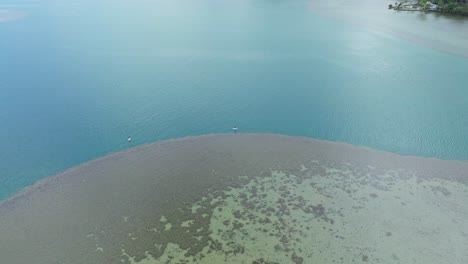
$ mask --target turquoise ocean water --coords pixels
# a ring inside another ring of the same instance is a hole
[[[404,154],[449,159],[468,160],[468,58],[411,41],[396,34],[323,15],[316,11],[309,1],[223,1],[219,0],[133,1],[77,1],[73,3],[45,0],[41,1],[1,1],[0,8],[4,13],[21,11],[21,15],[0,23],[0,198],[4,198],[39,179],[100,156],[140,144],[171,138],[200,134],[229,132],[232,126],[237,125],[241,132],[266,132],[305,136],[349,143]],[[468,24],[457,24],[468,31]],[[405,14],[395,14],[396,21]],[[132,144],[127,142],[128,135],[133,138]]]

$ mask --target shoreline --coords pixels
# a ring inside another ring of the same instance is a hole
[[[42,178],[30,185],[28,185],[4,199],[0,200],[0,208],[6,206],[11,203],[26,196],[32,191],[36,189],[41,189],[53,183],[80,171],[99,164],[120,159],[130,154],[140,152],[152,148],[165,146],[169,144],[186,143],[193,141],[211,139],[217,139],[225,137],[247,136],[248,137],[275,137],[279,139],[288,139],[306,141],[312,142],[318,144],[324,144],[333,147],[343,148],[348,151],[363,152],[372,152],[379,155],[383,155],[393,159],[410,159],[415,163],[424,162],[422,163],[433,162],[440,164],[445,163],[451,163],[453,167],[462,166],[466,166],[468,171],[468,160],[449,160],[432,157],[423,157],[412,155],[406,155],[375,149],[365,146],[355,145],[344,142],[339,142],[302,136],[292,136],[280,134],[266,133],[240,133],[236,134],[228,133],[213,133],[208,134],[169,139],[140,145],[120,151],[108,154],[103,156],[77,165],[60,172]],[[468,180],[468,172],[467,173],[467,182]]]
[[[396,11],[404,11],[409,12],[413,11],[427,13],[434,13],[442,15],[451,16],[457,16],[461,18],[468,18],[468,3],[463,4],[458,2],[445,3],[441,6],[435,4],[431,2],[427,1],[421,4],[420,5],[421,1],[417,2],[409,2],[406,0],[402,2],[396,2],[395,5],[389,4],[388,9]]]
[[[311,9],[316,13],[336,20],[366,28],[377,33],[382,33],[401,40],[410,42],[419,46],[464,59],[468,58],[468,50],[465,44],[466,37],[463,33],[459,36],[447,33],[453,30],[460,32],[465,32],[466,26],[462,22],[466,20],[466,17],[448,14],[441,14],[433,12],[425,13],[418,13],[409,11],[399,12],[393,12],[387,8],[389,4],[394,4],[394,2],[386,2],[378,3],[374,1],[365,1],[361,4],[357,5],[351,1],[347,0],[341,0],[337,2],[316,1],[311,5]],[[373,20],[363,19],[370,16]]]

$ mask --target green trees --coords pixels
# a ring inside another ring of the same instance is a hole
[[[405,3],[401,2],[397,2],[393,5],[390,4],[388,7],[389,9],[402,10],[410,9],[424,11],[434,11],[442,13],[452,14],[457,15],[468,16],[468,0],[418,0],[418,7],[412,5],[406,2]],[[436,10],[432,3],[437,3],[437,8]]]
[[[428,11],[429,6],[430,2],[429,4],[428,0],[419,0],[419,3],[421,7],[422,12],[423,11]]]
[[[446,13],[458,15],[468,16],[468,4],[465,3],[461,0],[439,0],[439,8],[438,10],[443,13]],[[445,3],[440,3],[443,2]]]

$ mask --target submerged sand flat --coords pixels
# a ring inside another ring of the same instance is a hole
[[[212,135],[160,142],[118,153],[93,161],[41,181],[0,205],[0,256],[2,263],[18,264],[31,263],[143,263],[392,263],[468,263],[468,163],[403,156],[342,144],[297,137],[249,134]]]

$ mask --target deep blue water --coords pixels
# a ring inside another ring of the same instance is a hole
[[[0,3],[0,7],[27,11],[27,16],[18,20],[0,23],[0,199],[39,179],[100,156],[140,144],[171,138],[209,133],[228,132],[236,124],[242,132],[267,132],[306,136],[350,143],[398,153],[447,159],[468,160],[468,59],[435,50],[403,40],[389,33],[321,16],[312,10],[306,1],[227,1],[215,0],[193,1],[186,0],[166,1],[81,1],[73,4],[62,1],[16,2]],[[132,136],[133,142],[127,143],[127,136]]]

